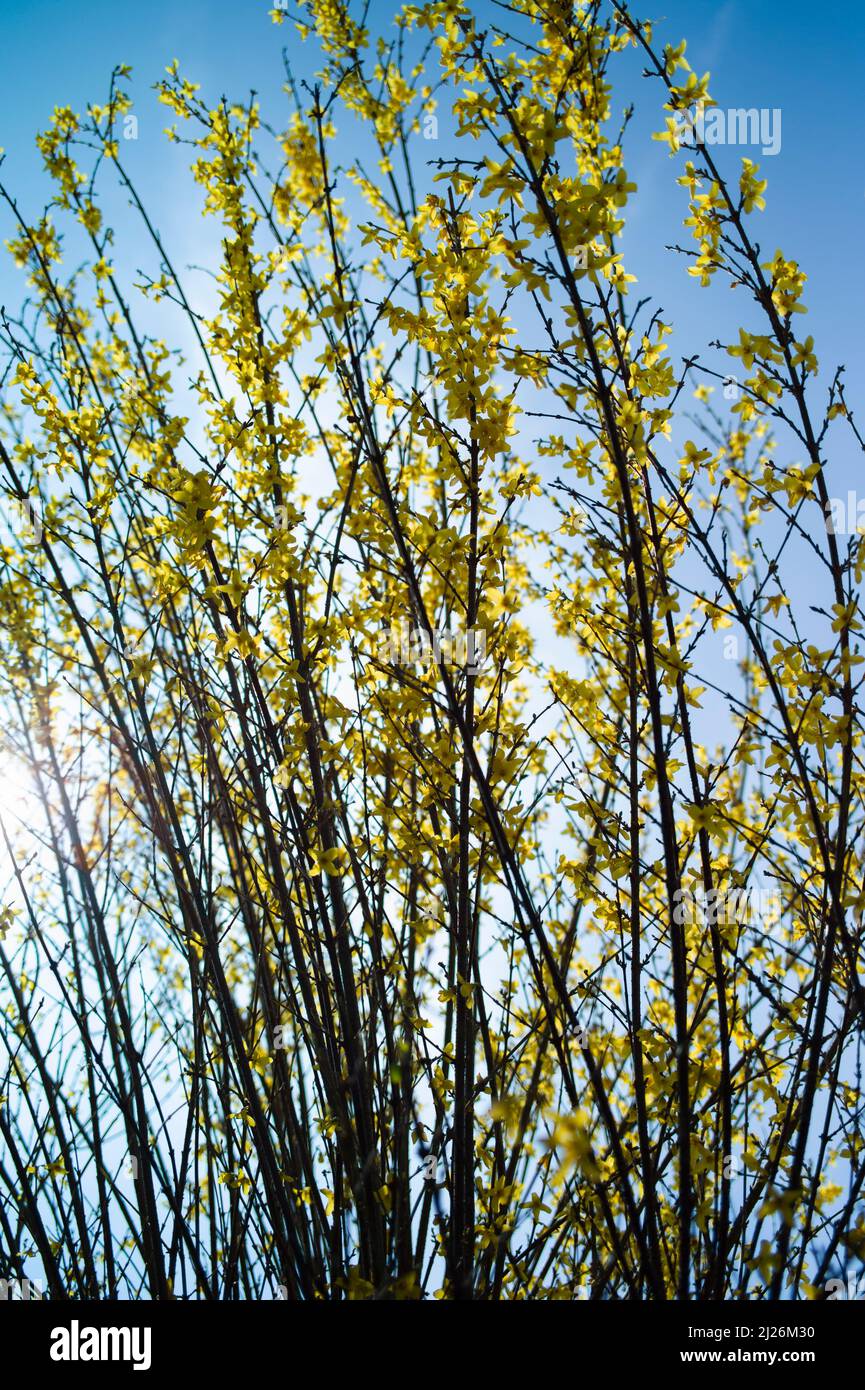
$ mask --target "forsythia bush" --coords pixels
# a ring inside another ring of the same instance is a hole
[[[753,160],[681,139],[709,84],[628,10],[587,0],[520,0],[486,11],[460,0],[394,6],[376,35],[354,2],[306,0],[273,16],[316,80],[288,79],[274,127],[256,102],[214,105],[172,64],[158,90],[191,160],[189,210],[219,264],[215,286],[181,273],[125,167],[116,130],[131,108],[126,67],[116,69],[106,105],[58,110],[38,144],[54,197],[34,222],[4,188],[12,252],[28,284],[20,316],[4,313],[0,591],[4,778],[27,774],[23,824],[0,795],[0,1275],[43,1277],[51,1297],[619,1299],[814,1297],[865,1253],[862,1053],[863,764],[859,679],[865,538],[827,528],[836,437],[857,435],[839,370],[819,378],[797,262],[757,245],[766,184]],[[673,264],[708,311],[731,283],[742,321],[735,341],[689,343],[686,358],[619,250],[632,197],[616,83],[641,63],[689,240]],[[125,203],[152,264],[135,278],[118,271],[103,191],[115,182]]]

